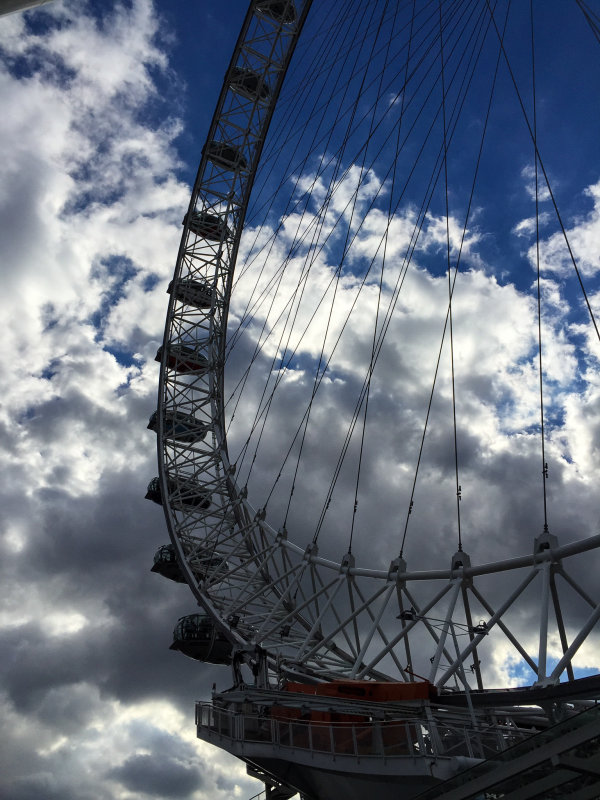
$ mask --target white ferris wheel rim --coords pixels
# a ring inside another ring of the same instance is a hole
[[[160,486],[167,524],[183,572],[197,600],[239,649],[265,648],[284,672],[316,678],[370,678],[410,680],[413,673],[402,665],[394,649],[407,641],[409,630],[421,622],[433,638],[435,649],[428,679],[442,687],[453,677],[466,681],[464,666],[494,626],[502,627],[503,614],[533,580],[540,580],[542,597],[538,652],[528,660],[540,683],[557,682],[600,617],[600,607],[587,598],[592,609],[569,645],[562,644],[563,657],[553,670],[548,667],[548,614],[553,605],[559,620],[560,604],[556,606],[554,571],[562,572],[563,561],[600,547],[600,535],[559,546],[554,537],[536,537],[530,553],[473,566],[467,554],[456,553],[447,569],[409,570],[402,559],[392,558],[388,570],[357,566],[351,556],[336,561],[320,556],[317,546],[301,547],[287,540],[287,533],[269,526],[263,510],[255,508],[235,480],[235,466],[229,462],[223,393],[227,319],[233,272],[253,181],[268,128],[285,73],[311,3],[255,0],[244,21],[211,125],[187,213],[171,291],[161,358],[158,421],[158,443]],[[469,621],[469,646],[448,651],[458,601],[478,577],[525,570],[525,578],[500,607],[490,607],[485,631]],[[409,587],[429,582],[433,588],[432,601],[418,607]],[[395,603],[395,616],[402,618],[402,632],[390,637],[381,628]],[[181,423],[203,429],[195,441],[177,441],[175,427]],[[448,602],[440,630],[427,619],[440,601]],[[344,616],[335,606],[344,592],[351,598],[352,610]],[[571,576],[570,582],[585,600],[585,592]],[[246,114],[247,128],[238,125],[241,113]],[[197,300],[202,288],[210,290],[204,300]],[[305,589],[309,574],[313,591]]]

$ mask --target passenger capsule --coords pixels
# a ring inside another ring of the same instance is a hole
[[[228,639],[217,629],[210,618],[201,614],[194,614],[180,618],[173,632],[173,642],[169,649],[178,650],[193,659],[214,664],[228,665],[232,663],[232,646]]]
[[[238,66],[232,68],[229,79],[229,83],[232,90],[252,100],[257,99],[266,100],[270,94],[270,90],[267,84],[262,80],[262,76],[252,70]]]
[[[166,363],[168,368],[175,369],[180,373],[190,374],[193,373],[202,374],[207,372],[210,367],[209,361],[206,357],[190,346],[179,343],[170,343],[168,349]],[[155,360],[160,363],[162,362],[163,347],[161,346],[156,353]]]
[[[260,0],[255,5],[256,10],[262,14],[271,18],[277,22],[285,24],[290,24],[296,21],[297,16],[295,6],[292,0]]]
[[[183,442],[195,442],[204,440],[209,429],[208,426],[199,423],[193,415],[188,415],[175,411],[165,410],[163,432],[165,438]],[[158,433],[158,413],[156,410],[151,416],[148,423],[147,428]]]
[[[176,582],[185,583],[185,578],[178,563],[174,546],[170,544],[160,546],[154,556],[154,562],[151,571]]]
[[[237,147],[231,144],[217,141],[208,141],[205,147],[205,152],[208,159],[218,166],[227,169],[235,170],[247,168],[247,160]]]
[[[178,562],[175,548],[171,543],[159,547],[154,556],[154,561],[151,571],[176,582],[185,582],[185,578]],[[226,560],[221,556],[206,549],[200,549],[190,560],[190,565],[199,579],[203,580],[209,575],[213,577],[220,572],[224,572],[228,566]]]
[[[204,281],[198,281],[187,278],[182,280],[170,282],[167,289],[167,293],[172,294],[174,284],[175,286],[175,295],[176,299],[183,303],[193,306],[200,309],[210,309],[212,302],[212,290],[208,284]]]
[[[192,481],[182,481],[178,482],[169,477],[168,482],[169,494],[172,495],[172,505],[175,507],[180,506],[199,507],[206,510],[209,507],[211,502],[210,495],[203,486]],[[163,500],[159,478],[155,477],[149,482],[145,498],[163,506]]]
[[[149,483],[147,487],[145,498],[162,506],[162,495],[161,491],[159,478],[155,476]]]
[[[219,241],[227,238],[231,236],[231,231],[221,217],[203,211],[199,212],[194,211],[190,216],[187,212],[181,224],[184,225],[189,221],[188,227],[196,235],[212,241]]]

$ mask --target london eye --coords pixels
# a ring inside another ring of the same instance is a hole
[[[508,0],[376,0],[338,4],[326,0],[251,0],[204,143],[170,285],[156,409],[148,425],[158,436],[158,470],[146,496],[163,506],[170,539],[155,555],[154,572],[188,584],[200,609],[177,623],[172,647],[198,660],[231,667],[234,685],[197,707],[198,736],[240,757],[272,797],[323,800],[340,791],[359,800],[374,792],[381,798],[557,797],[594,798],[600,791],[597,652],[600,609],[594,572],[599,566],[597,417],[600,406],[599,262],[586,223],[599,170],[588,158],[599,120],[600,16],[588,2],[513,3]]]

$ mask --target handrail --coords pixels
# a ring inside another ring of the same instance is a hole
[[[351,720],[347,722],[332,721],[315,717],[305,720],[289,716],[283,708],[279,711],[273,709],[270,715],[215,707],[212,703],[198,703],[196,707],[196,722],[199,734],[203,733],[207,739],[218,737],[246,743],[266,743],[289,749],[363,757],[465,757],[471,759],[497,758],[498,754],[531,735],[531,731],[511,726],[479,724],[477,728],[450,720],[445,722],[424,718],[377,720]]]

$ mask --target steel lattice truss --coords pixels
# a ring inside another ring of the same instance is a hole
[[[268,525],[263,510],[253,508],[237,481],[227,451],[223,395],[228,307],[236,256],[253,179],[285,72],[310,4],[309,0],[295,5],[255,1],[244,22],[205,145],[188,212],[173,282],[162,351],[158,420],[160,488],[172,542],[195,596],[239,649],[250,652],[259,645],[285,673],[328,677],[413,679],[415,673],[441,686],[468,687],[468,675],[482,688],[481,655],[492,641],[505,640],[517,659],[530,666],[539,684],[557,683],[564,672],[573,680],[572,660],[600,618],[600,605],[573,576],[568,562],[600,545],[600,536],[561,547],[553,536],[537,537],[528,556],[476,567],[465,553],[455,553],[447,571],[411,572],[403,560],[392,561],[387,571],[363,569],[348,555],[336,563],[321,558],[315,545],[303,550],[288,541],[286,531],[275,531]],[[525,591],[537,591],[540,598],[538,636],[524,644],[509,620]],[[566,619],[562,597],[576,595],[589,610],[583,624]],[[549,665],[549,641],[559,639],[562,656],[556,664]],[[485,588],[492,575],[502,587],[491,600]]]

